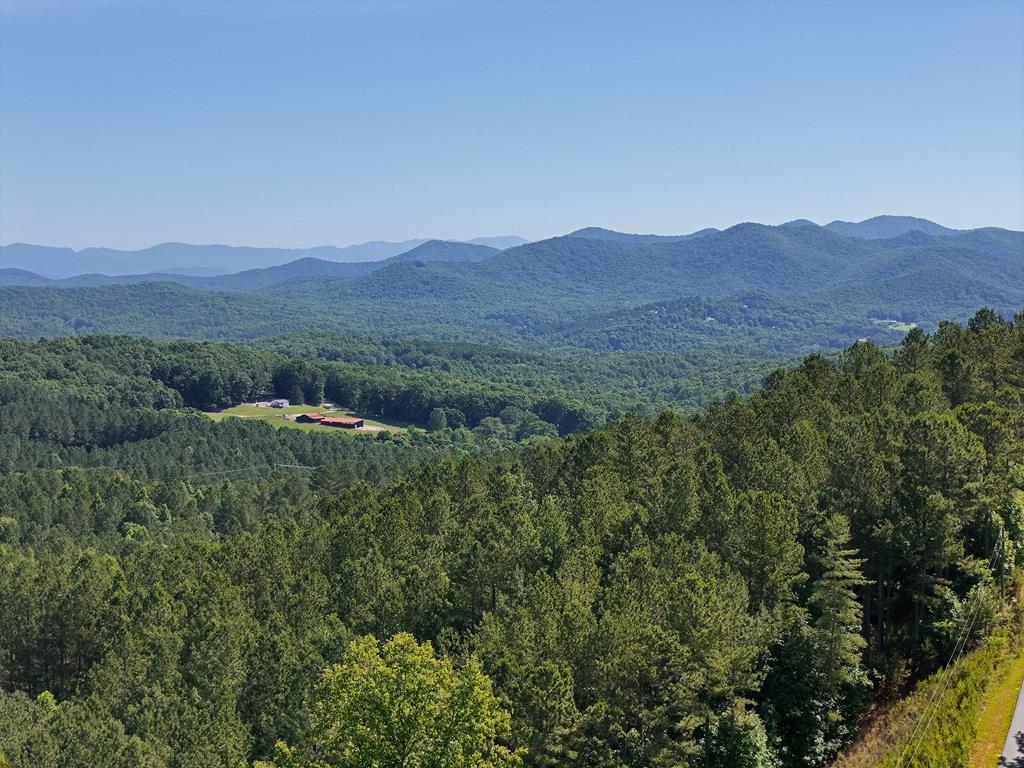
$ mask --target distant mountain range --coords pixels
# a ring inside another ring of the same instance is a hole
[[[700,237],[721,231],[713,228],[706,228],[690,234],[684,235],[628,234],[598,227],[588,227],[569,233],[566,237],[570,237],[618,242],[639,243],[649,244],[660,242],[675,242]]]
[[[478,244],[429,241],[383,260],[351,263],[304,257],[281,265],[210,277],[151,274],[114,277],[87,274],[55,282],[23,270],[0,269],[0,335],[34,336],[97,331],[209,338],[243,338],[309,330],[339,330],[376,336],[408,336],[613,350],[670,350],[705,345],[791,353],[844,347],[859,337],[892,343],[913,323],[932,328],[941,319],[964,319],[984,304],[1008,315],[1024,306],[1024,233],[993,228],[957,231],[909,218],[881,217],[856,224],[797,221],[774,227],[751,224],[678,236],[633,235],[595,228],[502,250]]]
[[[411,261],[425,262],[434,261],[469,261],[483,259],[502,252],[496,248],[464,242],[431,240],[424,242],[409,250],[381,260],[361,262],[338,262],[312,257],[303,257],[280,265],[246,270],[240,272],[209,277],[162,272],[110,276],[96,273],[83,274],[59,279],[51,279],[26,270],[14,268],[0,268],[0,285],[49,286],[63,288],[75,288],[157,282],[173,282],[203,290],[242,291],[256,290],[297,278],[357,277],[385,267],[390,264]]]
[[[948,228],[926,219],[904,216],[878,216],[859,222],[850,222],[837,220],[822,226],[840,235],[870,239],[883,239],[896,237],[913,232],[921,232],[928,235],[937,236],[953,235],[963,231]],[[788,228],[809,226],[814,227],[820,226],[808,219],[797,219],[781,225]]]
[[[879,239],[890,238],[917,231],[930,235],[938,236],[955,234],[961,231],[945,227],[929,220],[915,217],[882,215],[859,222],[834,221],[822,226],[840,235],[870,239]],[[636,243],[672,242],[702,237],[721,231],[714,228],[708,228],[684,235],[629,234],[597,227],[588,227],[569,233],[568,237],[574,237]],[[797,227],[804,226],[819,227],[816,223],[806,219],[796,219],[780,226],[787,227]]]
[[[485,237],[474,238],[463,242],[473,245],[480,245],[500,250],[504,250],[528,243],[529,241],[521,237],[513,235],[507,236]],[[456,241],[443,241],[446,242],[458,242]]]
[[[824,226],[837,234],[872,239],[892,238],[911,232],[922,232],[927,235],[938,236],[954,235],[964,231],[948,228],[926,219],[904,216],[888,216],[884,215],[875,217],[857,223],[836,220]]]
[[[326,246],[302,249],[272,248],[218,245],[195,245],[183,243],[165,243],[144,249],[131,251],[102,248],[73,249],[20,243],[0,246],[0,268],[29,270],[36,274],[57,279],[86,274],[121,275],[145,275],[163,273],[190,276],[210,276],[279,265],[305,258],[342,263],[380,261],[409,251],[425,243],[427,238],[399,242],[375,241],[342,247]],[[517,236],[478,237],[466,242],[499,250],[524,244],[526,240]]]
[[[69,287],[154,281],[164,279],[198,288],[236,290],[269,285],[279,276],[289,277],[301,274],[332,276],[356,276],[386,265],[388,259],[405,254],[407,260],[460,261],[459,252],[472,261],[489,255],[487,251],[457,250],[451,241],[418,239],[399,242],[373,241],[344,247],[326,246],[304,249],[262,248],[237,246],[166,243],[133,252],[98,247],[83,250],[17,243],[0,247],[0,285],[47,285],[47,277]],[[915,231],[941,237],[961,232],[925,219],[905,216],[879,216],[859,222],[834,221],[822,227],[842,235],[870,239],[892,238]],[[624,243],[650,244],[686,241],[721,232],[711,227],[684,235],[629,234],[599,227],[586,227],[569,233],[566,237]],[[527,244],[526,239],[514,235],[471,239],[460,243],[501,251]],[[784,227],[819,226],[807,219],[797,219],[780,226]],[[294,266],[256,276],[254,270]],[[213,278],[237,274],[238,278],[219,281],[192,278]],[[417,252],[426,243],[435,253]],[[438,243],[444,243],[446,251],[438,256]],[[356,266],[339,268],[330,264],[351,264]]]

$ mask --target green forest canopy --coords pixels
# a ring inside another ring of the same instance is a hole
[[[668,411],[649,420],[628,414],[605,426],[516,442],[477,435],[459,451],[449,426],[395,443],[207,421],[184,410],[290,383],[327,388],[331,368],[313,358],[282,356],[261,347],[159,345],[126,337],[3,343],[0,464],[0,752],[11,766],[126,766],[240,766],[290,750],[300,757],[322,747],[325,713],[315,693],[327,667],[351,660],[352,644],[412,635],[454,670],[478,670],[495,742],[530,766],[824,765],[849,738],[872,694],[897,689],[906,671],[922,676],[947,659],[968,608],[980,611],[970,644],[1005,620],[999,575],[1021,563],[1024,534],[1024,314],[1009,322],[984,309],[963,326],[944,322],[933,335],[914,329],[892,355],[869,343],[857,343],[833,359],[813,354],[791,369],[774,370],[750,396],[727,396],[688,418]],[[205,476],[248,463],[308,463],[322,468]],[[544,421],[531,399],[516,406]],[[230,374],[213,381],[202,378],[208,368]]]

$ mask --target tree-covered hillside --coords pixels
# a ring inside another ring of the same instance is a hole
[[[364,275],[392,264],[414,261],[475,261],[484,259],[499,253],[498,249],[478,244],[447,241],[430,240],[399,254],[374,261],[338,261],[312,256],[305,256],[282,264],[247,269],[234,273],[217,275],[177,274],[165,272],[136,273],[121,275],[109,275],[92,272],[52,280],[18,268],[0,269],[0,285],[29,286],[43,286],[59,288],[79,288],[146,283],[174,283],[205,291],[255,291],[300,278],[352,278]],[[96,270],[96,266],[85,262],[85,266]]]
[[[939,236],[955,234],[958,230],[948,228],[931,221],[917,217],[903,216],[881,215],[859,222],[854,222],[835,220],[824,226],[839,234],[873,239],[878,238],[887,238],[899,236],[908,232],[922,232],[926,234]]]
[[[433,241],[382,264],[336,264],[311,260],[215,278],[176,278],[196,290],[160,283],[80,287],[10,286],[0,288],[0,334],[25,337],[75,333],[128,333],[158,337],[248,338],[306,331],[336,331],[372,337],[411,337],[510,344],[536,349],[566,346],[597,350],[618,349],[677,351],[708,344],[722,349],[743,347],[746,354],[798,355],[814,350],[839,350],[860,338],[893,344],[903,333],[891,324],[918,324],[932,331],[943,318],[965,319],[981,304],[1009,314],[1024,303],[1024,233],[987,229],[931,235],[911,230],[889,238],[846,237],[818,225],[769,227],[745,224],[696,237],[641,240],[565,236],[497,252],[477,245]],[[696,302],[714,306],[717,313],[702,318],[670,310],[670,316],[647,313],[652,304],[669,307]],[[25,277],[10,272],[2,279],[13,283]],[[758,306],[748,313],[751,295]]]
[[[616,354],[598,358],[572,358],[494,349],[475,345],[401,341],[383,342],[328,333],[276,338],[250,345],[184,341],[159,343],[130,337],[82,336],[32,341],[0,340],[0,469],[11,471],[81,465],[133,467],[150,477],[168,477],[195,470],[230,472],[262,471],[275,464],[343,466],[344,477],[383,476],[397,465],[440,453],[479,452],[598,426],[626,412],[654,415],[669,406],[686,413],[727,390],[748,389],[769,368],[769,360],[718,357],[706,360],[700,357]],[[237,418],[215,423],[195,410],[217,410],[275,396],[316,405],[325,399],[367,417],[412,425],[397,436],[387,432],[339,440],[333,435],[270,429],[266,423]]]
[[[171,242],[133,251],[98,247],[79,250],[21,243],[0,246],[0,266],[30,270],[58,278],[65,278],[91,272],[107,275],[138,275],[153,272],[176,272],[186,275],[216,274],[256,268],[269,267],[300,259],[314,259],[340,263],[376,261],[392,257],[426,242],[423,238],[401,242],[373,241],[344,247],[324,246],[309,248],[268,248],[220,245],[199,245]]]
[[[336,483],[336,465],[307,476],[287,469],[252,475],[205,476],[193,465],[176,478],[96,465],[73,434],[92,414],[107,413],[101,433],[114,437],[111,405],[157,413],[217,388],[197,372],[221,369],[249,374],[218,383],[238,393],[288,375],[307,386],[310,360],[228,345],[167,346],[125,339],[6,342],[2,425],[23,444],[44,444],[34,469],[0,475],[0,754],[9,766],[246,766],[256,759],[291,766],[367,764],[385,754],[437,765],[791,767],[824,766],[851,735],[867,703],[946,661],[970,612],[968,647],[1007,619],[1005,602],[1024,542],[1024,315],[1007,322],[986,309],[964,326],[944,322],[933,335],[914,329],[893,354],[860,342],[833,359],[812,354],[791,370],[777,369],[751,397],[729,396],[690,419],[667,413],[648,421],[630,415],[602,428],[506,450],[400,464],[374,482]],[[395,375],[415,358],[463,371],[454,347],[429,350],[369,342],[349,354],[374,358]],[[195,432],[183,444],[201,454],[214,438]],[[71,398],[84,417],[67,422],[59,397]],[[326,360],[338,337],[308,339]],[[416,740],[370,722],[401,723]],[[129,419],[120,443],[131,443]]]

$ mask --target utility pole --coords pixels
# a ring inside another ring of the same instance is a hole
[[[1004,598],[1004,581],[1007,570],[1007,542],[1006,537],[1002,536],[1002,531],[1000,528],[999,533],[999,602],[1001,603]]]

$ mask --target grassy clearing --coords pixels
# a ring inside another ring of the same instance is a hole
[[[996,637],[989,640],[979,649],[965,656],[946,673],[941,671],[920,683],[908,697],[892,705],[834,763],[833,768],[928,768],[961,768],[973,752],[985,710],[995,687],[1004,682],[1019,657],[1019,650],[1005,637]],[[928,722],[928,727],[918,732],[913,745],[909,743],[917,722]],[[998,739],[1000,748],[1005,737],[1005,727]],[[984,764],[989,768],[995,764]]]
[[[284,427],[314,431],[361,435],[372,434],[380,430],[396,433],[405,431],[410,424],[404,422],[394,421],[384,422],[369,418],[363,414],[343,408],[331,415],[344,416],[356,416],[364,419],[366,426],[378,428],[374,430],[356,430],[312,424],[299,423],[286,417],[309,412],[323,412],[327,405],[313,406],[307,404],[281,408],[259,407],[253,404],[242,404],[216,412],[207,412],[207,416],[215,421],[230,417],[254,419],[265,421],[275,427]]]
[[[1024,656],[1019,656],[1010,664],[1006,674],[992,692],[979,720],[975,743],[966,764],[967,768],[991,768],[996,765],[1009,728],[1024,675]]]
[[[872,319],[871,322],[875,325],[884,327],[896,331],[904,333],[908,332],[917,326],[916,323],[885,319]]]

